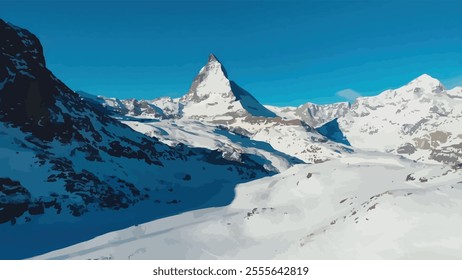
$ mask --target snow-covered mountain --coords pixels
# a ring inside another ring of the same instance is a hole
[[[462,255],[462,231],[461,222],[462,198],[461,169],[454,169],[448,166],[429,165],[382,153],[359,153],[344,158],[313,165],[298,165],[280,174],[240,185],[237,189],[236,199],[228,206],[216,209],[199,210],[131,227],[121,231],[109,233],[89,241],[37,257],[41,259],[460,259]]]
[[[386,151],[400,154],[415,160],[427,162],[429,161],[446,163],[453,165],[462,163],[462,102],[460,88],[448,90],[437,80],[428,75],[424,74],[404,86],[394,90],[387,90],[376,96],[359,98],[344,115],[338,118],[339,127],[352,146],[360,148]]]
[[[248,106],[239,107],[229,107],[231,111],[223,109],[224,104],[231,104],[235,98],[227,75],[222,64],[212,54],[194,81],[189,93],[176,102],[171,98],[168,107],[175,103],[172,117],[178,119],[186,107],[186,119],[196,118],[204,122],[226,126],[231,130],[238,131],[253,139],[269,143],[278,150],[307,162],[317,162],[341,156],[337,151],[343,150],[331,144],[327,146],[318,143],[332,141],[350,145],[355,148],[384,151],[402,155],[412,159],[427,162],[440,162],[456,165],[462,163],[462,131],[461,127],[462,101],[461,86],[448,90],[437,80],[425,74],[417,78],[401,88],[386,91],[374,97],[360,97],[351,105],[345,102],[321,105],[307,103],[297,107],[264,106],[276,115],[262,117],[245,110]],[[214,102],[204,102],[215,96],[222,96],[221,103],[222,108],[218,111],[214,111],[214,106],[206,105]],[[261,110],[260,103],[251,107]],[[256,100],[248,94],[250,100]],[[140,116],[149,117],[146,113]],[[158,108],[165,107],[161,103]],[[320,151],[318,156],[314,151]]]
[[[317,118],[317,122],[310,118],[286,119],[278,115],[262,105],[249,93],[230,80],[223,65],[212,53],[206,64],[195,77],[188,93],[179,99],[163,98],[151,101],[118,100],[114,98],[98,97],[99,102],[116,113],[116,117],[132,128],[147,135],[156,137],[161,141],[168,144],[182,143],[190,146],[221,150],[226,155],[237,160],[243,151],[249,152],[259,157],[268,169],[282,171],[291,166],[291,162],[297,162],[314,163],[340,157],[345,153],[351,152],[350,148],[344,145],[330,141],[302,119],[307,119],[314,123],[325,123],[338,115],[334,110],[340,112],[345,104],[337,104],[330,106],[306,105],[308,109],[299,111],[308,112]],[[163,112],[161,116],[145,113],[140,108],[135,106],[137,112],[143,112],[136,115],[126,106],[127,102],[134,104],[148,103]],[[235,143],[238,138],[249,139],[246,144],[252,143],[258,147],[245,148],[243,142]],[[228,135],[239,135],[232,140],[223,138],[223,133],[216,133],[212,131],[227,131]],[[297,160],[293,161],[289,158],[294,156]],[[169,116],[164,112],[172,112]],[[182,132],[178,133],[180,127]]]
[[[151,100],[142,100],[130,99],[122,100],[115,98],[109,98],[102,96],[94,97],[84,93],[85,97],[98,102],[111,109],[116,113],[121,115],[136,116],[146,118],[158,119],[165,118],[185,118],[211,122],[216,121],[230,121],[236,118],[249,116],[275,118],[276,114],[266,108],[262,105],[248,92],[229,79],[226,71],[224,67],[214,54],[210,54],[207,62],[194,79],[188,92],[182,97],[178,99],[173,99],[169,97],[164,97]]]
[[[259,117],[276,117],[275,114],[267,109],[262,105],[248,92],[229,79],[226,70],[219,60],[212,54],[210,54],[207,64],[203,67],[193,81],[189,92],[179,100],[185,105],[182,111],[182,116],[198,119],[205,119],[211,121],[218,120],[231,121],[238,117],[252,116]]]
[[[309,103],[296,107],[285,107],[265,106],[286,120],[292,120],[299,119],[316,128],[321,134],[334,141],[350,144],[354,148],[389,152],[405,156],[414,160],[425,162],[438,162],[453,165],[462,164],[462,91],[460,86],[449,90],[445,88],[440,81],[428,75],[424,74],[405,85],[397,89],[385,91],[376,96],[359,98],[351,106],[347,103],[339,103],[320,105]]]
[[[196,208],[224,205],[232,200],[234,186],[238,183],[273,174],[256,161],[254,156],[242,152],[238,161],[224,158],[222,152],[190,147],[181,144],[170,146],[135,131],[109,115],[108,110],[95,101],[89,101],[71,90],[47,69],[40,42],[35,36],[26,30],[0,20],[0,190],[0,258],[13,258],[24,257],[71,244],[111,230]],[[142,103],[133,100],[120,103],[131,112],[138,113],[134,108]],[[151,114],[151,106],[139,114]],[[37,239],[28,237],[32,231]]]

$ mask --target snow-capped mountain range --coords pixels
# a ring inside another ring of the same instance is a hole
[[[209,131],[221,128],[262,144],[262,146],[269,147],[306,163],[322,162],[329,159],[341,157],[343,153],[349,153],[351,148],[331,141],[302,119],[279,116],[274,112],[262,105],[248,92],[229,79],[225,68],[215,55],[211,54],[207,62],[194,79],[189,92],[179,99],[173,99],[168,97],[151,100],[119,100],[114,98],[98,97],[99,101],[92,96],[86,95],[89,100],[98,102],[111,111],[118,118],[135,130],[157,138],[165,143],[182,143],[194,146],[215,149],[222,146],[226,155],[232,155],[236,160],[245,148],[240,144],[234,142],[231,149],[229,143],[221,141],[223,134],[214,133],[196,137],[203,131]],[[322,106],[325,116],[317,112],[319,123],[324,118],[324,123],[333,120],[328,117],[333,116],[330,109],[342,110],[343,102],[340,106],[334,105],[332,107]],[[291,166],[279,159],[276,163],[272,158],[264,157],[269,163],[271,170],[281,171]],[[180,128],[185,137],[173,136],[175,132],[165,133],[171,127]],[[152,111],[160,113],[153,115]],[[197,131],[198,126],[203,127]]]
[[[446,90],[441,82],[425,74],[417,78],[401,88],[386,91],[376,96],[359,98],[352,104],[345,102],[322,105],[308,103],[295,107],[263,106],[247,92],[228,79],[225,68],[212,53],[207,63],[195,78],[189,92],[180,99],[161,98],[150,101],[122,100],[100,97],[106,106],[110,107],[126,116],[157,120],[197,120],[204,124],[221,125],[257,140],[267,142],[277,149],[308,163],[322,161],[343,156],[328,151],[344,149],[346,147],[334,147],[327,140],[348,144],[355,148],[384,151],[402,155],[417,160],[427,162],[441,162],[460,165],[462,153],[460,145],[462,137],[458,132],[462,111],[462,98],[461,87]],[[154,129],[149,131],[146,124],[141,132],[162,138],[154,128],[162,123],[152,124]],[[145,113],[147,106],[159,114],[154,114],[150,111]],[[122,112],[118,104],[125,104]],[[128,120],[127,124],[138,130]],[[344,141],[339,142],[339,135]],[[305,142],[304,139],[315,140]]]
[[[0,230],[1,258],[24,258],[36,255],[43,258],[335,258],[461,258],[462,244],[460,181],[462,158],[462,88],[447,89],[437,80],[424,74],[403,87],[371,97],[360,97],[352,105],[347,102],[323,105],[308,103],[295,107],[265,106],[230,78],[220,60],[212,53],[192,82],[190,89],[180,98],[161,97],[152,100],[120,99],[72,91],[48,70],[39,40],[31,32],[0,20]],[[42,254],[102,235],[98,238],[47,254]],[[227,244],[212,241],[217,236]],[[38,241],[28,237],[33,231]]]
[[[460,129],[462,125],[462,97],[460,87],[448,90],[437,80],[425,74],[396,90],[388,90],[374,97],[366,97],[360,98],[352,105],[351,110],[338,119],[339,127],[352,145],[360,148],[373,149],[392,152],[417,160],[427,162],[441,162],[453,165],[462,164],[462,153],[461,146],[462,136]]]

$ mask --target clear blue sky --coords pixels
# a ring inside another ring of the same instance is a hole
[[[149,99],[166,95],[178,97],[187,91],[193,78],[206,61],[209,53],[214,52],[226,67],[230,77],[265,104],[286,105],[298,105],[305,102],[325,103],[343,100],[337,93],[348,88],[363,95],[374,95],[385,89],[399,86],[426,72],[441,80],[449,87],[462,83],[462,4],[457,1],[307,1],[299,2],[277,1],[219,1],[209,2],[187,1],[180,2],[138,1],[47,1],[17,1],[1,1],[0,17],[19,26],[27,28],[38,36],[44,47],[48,66],[56,75],[73,89],[122,98],[132,97]]]

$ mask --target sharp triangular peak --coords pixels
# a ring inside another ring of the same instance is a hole
[[[208,62],[214,62],[212,61],[220,62],[216,56],[212,53],[210,53],[208,58]]]
[[[206,65],[200,70],[199,74],[195,77],[188,93],[180,99],[184,104],[190,104],[183,109],[184,115],[197,115],[214,116],[226,114],[231,114],[234,116],[240,116],[249,115],[267,117],[275,117],[276,115],[264,107],[248,92],[241,88],[235,83],[229,80],[226,70],[216,56],[213,53],[209,55]]]
[[[221,70],[222,71],[217,71],[214,73],[220,75],[221,73],[226,77],[224,78],[228,78],[228,75],[226,69],[217,57],[217,56],[212,53],[210,53],[208,59],[207,64],[201,69],[201,73],[203,70],[211,72],[209,71],[216,69]]]
[[[182,97],[182,101],[191,101],[198,102],[207,98],[210,94],[217,93],[230,92],[230,82],[229,82],[226,70],[218,60],[214,54],[210,54],[207,63],[202,67],[200,71],[194,79],[191,86],[189,91],[186,95]]]

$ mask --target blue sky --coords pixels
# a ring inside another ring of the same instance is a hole
[[[214,53],[224,64],[231,79],[245,88],[264,104],[285,105],[298,105],[305,102],[326,103],[340,101],[355,95],[374,95],[386,89],[401,86],[424,72],[439,79],[449,87],[462,84],[462,5],[457,1],[275,1],[186,1],[180,2],[138,1],[27,1],[17,0],[1,2],[0,17],[19,26],[27,28],[38,36],[44,46],[48,67],[62,80],[74,90],[83,90],[91,93],[122,98],[132,97],[150,99],[161,96],[179,97],[187,91],[193,78],[206,61],[209,53]]]

